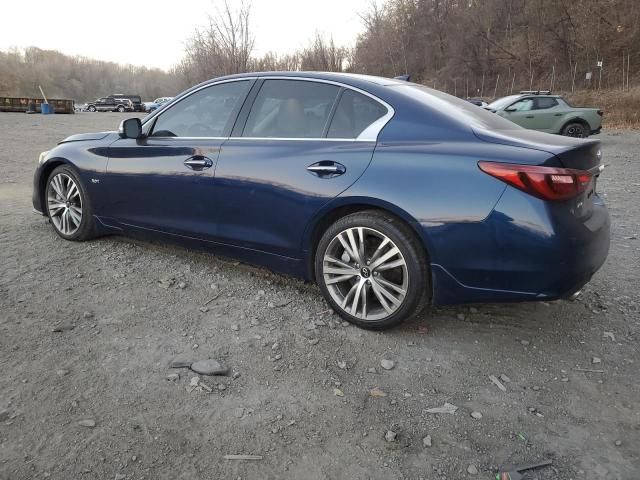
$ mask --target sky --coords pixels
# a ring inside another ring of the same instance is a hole
[[[84,56],[102,60],[168,69],[181,59],[186,41],[198,27],[207,23],[207,13],[214,13],[223,0],[9,0],[2,2],[2,26],[0,30],[0,50],[30,46],[61,51],[66,54]],[[255,37],[254,55],[259,56],[269,51],[286,54],[306,46],[316,31],[332,38],[337,45],[352,46],[363,27],[358,14],[367,10],[372,0],[252,0],[251,5],[251,28]],[[240,0],[228,0],[231,6]]]

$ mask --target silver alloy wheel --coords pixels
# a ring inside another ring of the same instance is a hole
[[[49,215],[56,229],[64,235],[67,236],[74,234],[80,226],[82,219],[82,200],[78,186],[70,176],[64,173],[59,173],[50,180],[47,192],[47,203]]]
[[[390,238],[378,231],[367,227],[353,227],[342,231],[331,240],[324,254],[322,268],[324,282],[333,300],[346,312],[355,317],[365,320],[381,320],[391,315],[402,305],[406,295],[409,283],[407,264],[400,250]]]

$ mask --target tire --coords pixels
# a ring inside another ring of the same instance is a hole
[[[87,110],[90,112],[96,112],[96,107],[92,105],[91,105],[87,107]]]
[[[335,222],[323,234],[315,253],[315,274],[317,283],[330,306],[344,319],[363,328],[378,330],[390,328],[419,312],[429,298],[430,285],[426,252],[414,233],[408,226],[396,218],[383,212],[372,210],[347,215]],[[396,301],[391,300],[383,291],[390,292]]]
[[[51,224],[58,235],[67,240],[74,241],[84,241],[95,237],[95,229],[91,201],[81,180],[75,169],[68,165],[61,165],[54,169],[47,180],[45,188],[46,212]],[[75,189],[70,186],[75,184]]]
[[[117,109],[117,110],[119,113],[123,113],[125,110],[126,109],[122,106],[118,106]]]
[[[571,122],[565,126],[562,130],[561,135],[578,138],[584,138],[588,137],[589,133],[588,129],[583,123],[577,122]]]

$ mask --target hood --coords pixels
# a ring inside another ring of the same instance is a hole
[[[71,142],[82,141],[92,141],[101,140],[111,134],[116,132],[99,132],[97,133],[90,133],[78,134],[72,135],[59,142],[59,144]]]

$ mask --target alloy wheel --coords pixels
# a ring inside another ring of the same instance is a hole
[[[583,138],[584,136],[584,129],[583,127],[579,125],[574,125],[576,126],[570,126],[567,130],[567,131],[566,135],[570,137]]]
[[[80,227],[82,220],[82,197],[76,181],[70,176],[64,173],[58,173],[50,180],[47,192],[47,205],[50,218],[56,229],[65,236],[73,235]]]
[[[366,321],[380,320],[390,316],[401,307],[407,294],[409,278],[407,264],[398,246],[388,237],[379,231],[365,227],[352,227],[344,230],[335,236],[328,245],[323,258],[322,269],[323,280],[332,298],[346,313]]]

